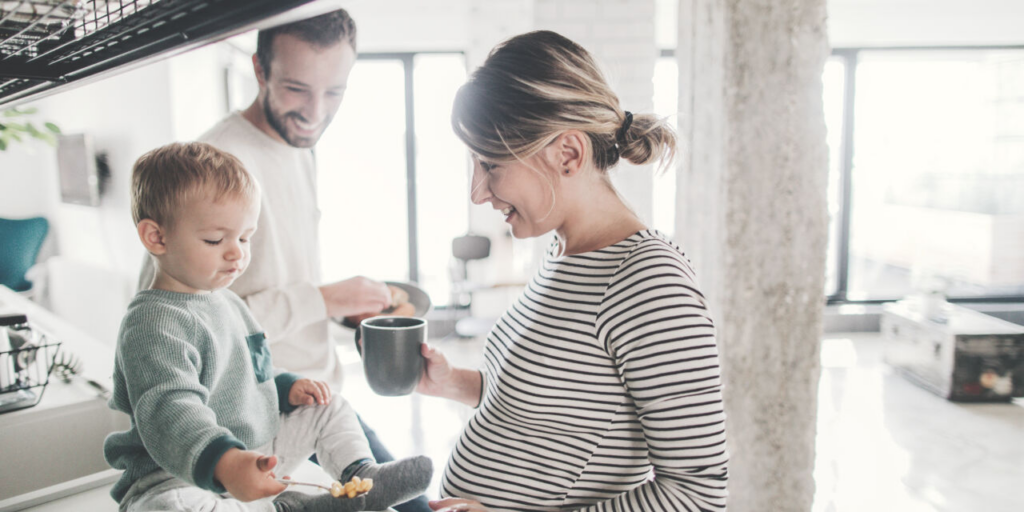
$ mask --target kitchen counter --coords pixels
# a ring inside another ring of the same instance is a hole
[[[129,418],[124,414],[111,410],[94,389],[77,377],[68,384],[52,374],[40,402],[34,407],[0,414],[0,459],[4,462],[0,484],[0,512],[21,510],[101,486],[108,486],[120,475],[106,464],[102,454],[102,442],[108,433],[129,428]],[[77,355],[82,362],[82,375],[110,387],[114,353],[112,345],[102,343],[48,311],[8,288],[0,286],[0,314],[17,313],[26,314],[33,328],[40,330],[53,340],[62,342],[61,350]]]

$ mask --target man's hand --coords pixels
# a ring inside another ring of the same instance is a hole
[[[328,316],[337,318],[367,313],[377,313],[391,305],[391,294],[387,287],[384,283],[366,278],[361,276],[357,276],[343,281],[322,285],[320,291],[326,305]]]
[[[309,379],[300,379],[294,383],[289,391],[288,400],[290,405],[294,406],[309,405],[325,405],[330,403],[331,399],[331,391],[329,386],[326,382]]]
[[[272,470],[277,464],[276,456],[265,456],[253,451],[244,451],[237,448],[230,448],[220,459],[214,469],[214,477],[232,496],[241,501],[247,502],[278,494],[285,490],[287,486],[276,481]]]

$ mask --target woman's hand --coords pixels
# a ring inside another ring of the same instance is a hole
[[[312,405],[318,404],[323,405],[329,404],[331,400],[331,391],[329,386],[326,382],[309,379],[300,379],[294,383],[289,391],[288,398],[289,404],[293,406]]]
[[[417,386],[416,391],[422,394],[431,396],[448,397],[447,392],[450,388],[454,370],[449,363],[441,351],[425,343],[421,345],[421,353],[425,360],[425,364],[424,371]]]
[[[276,456],[265,456],[257,452],[232,448],[223,454],[214,469],[214,478],[235,498],[244,502],[251,501],[278,494],[285,490],[287,486],[276,481],[272,470],[277,464]]]
[[[415,391],[425,395],[441,397],[458,401],[472,407],[476,407],[480,399],[482,382],[480,371],[455,368],[451,366],[444,355],[436,348],[424,343],[421,347],[421,354],[426,359],[424,371]]]
[[[429,501],[428,504],[432,510],[442,512],[485,512],[489,510],[479,502],[471,500],[455,498],[449,498],[440,500]]]

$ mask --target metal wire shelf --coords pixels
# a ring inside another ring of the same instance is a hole
[[[7,0],[0,3],[0,57],[4,62],[23,55],[26,62],[34,62],[79,39],[89,35],[160,0],[117,1],[49,0]]]
[[[207,42],[258,21],[308,3],[312,0],[0,0],[0,105],[23,100],[67,83],[104,72],[179,48]]]
[[[60,342],[48,342],[44,336],[43,343],[0,352],[0,413],[27,408],[38,404],[48,383],[54,361],[61,344]]]

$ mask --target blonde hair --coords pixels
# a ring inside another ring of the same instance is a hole
[[[258,184],[236,157],[211,145],[199,142],[169,144],[148,152],[136,161],[133,168],[131,188],[131,208],[133,219],[136,226],[144,219],[150,219],[164,227],[170,227],[185,201],[200,193],[212,193],[214,202],[226,196],[231,196],[253,201],[259,198]]]
[[[631,114],[621,108],[617,95],[612,91],[595,61],[584,48],[555,32],[535,31],[511,38],[493,49],[484,63],[459,90],[455,99],[451,120],[454,132],[477,156],[496,161],[524,160],[534,155],[567,130],[577,130],[587,135],[590,154],[586,155],[600,172],[606,171],[617,163],[620,157],[634,164],[641,165],[659,161],[667,165],[675,155],[676,135],[663,119],[651,114]]]

